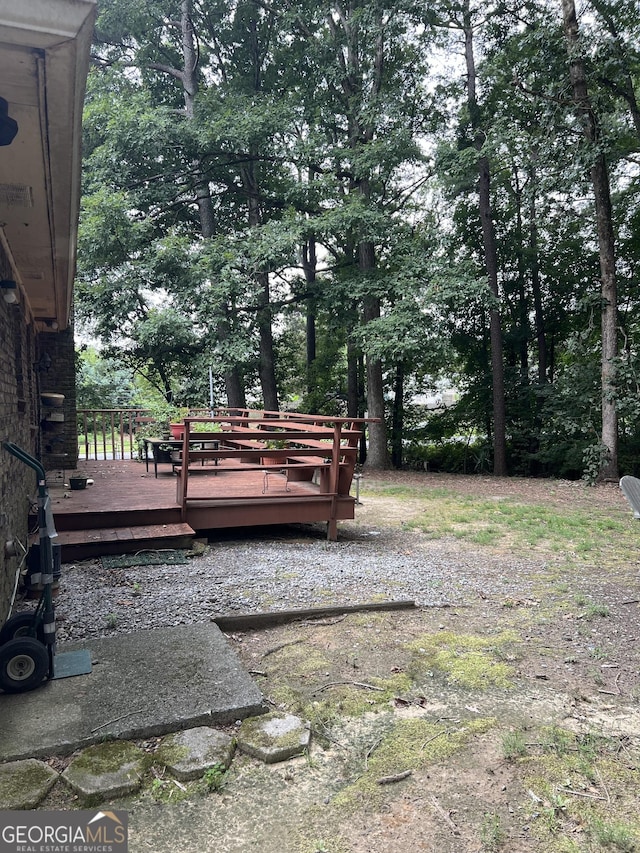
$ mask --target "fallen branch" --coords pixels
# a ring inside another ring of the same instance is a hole
[[[400,773],[379,778],[377,781],[377,785],[386,785],[395,783],[403,780],[407,778],[412,775],[413,771],[409,769]]]
[[[452,820],[450,815],[451,813],[446,811],[439,803],[435,796],[431,794],[430,799],[432,805],[439,816],[444,820],[447,825],[455,835],[459,835],[460,832],[457,826]]]
[[[445,735],[451,734],[457,731],[454,729],[446,729],[439,732],[424,742],[421,747],[421,752],[429,744],[434,741],[438,738]]]
[[[312,695],[335,686],[346,685],[358,687],[374,691],[385,692],[385,688],[380,687],[366,683],[354,681],[343,680],[339,681],[333,681],[319,687],[312,691]]]
[[[605,801],[607,798],[603,796],[592,794],[585,792],[576,791],[568,788],[559,787],[558,790],[562,793],[580,797],[593,799]]]
[[[368,768],[368,760],[371,755],[374,751],[381,743],[381,739],[379,738],[373,743],[367,752],[365,756],[364,764],[365,768],[365,772]]]
[[[211,619],[223,631],[245,631],[271,627],[292,622],[337,616],[353,613],[366,612],[394,611],[417,608],[414,600],[395,600],[391,601],[301,609],[243,614],[228,616],[218,616]]]
[[[94,733],[103,728],[121,720],[125,718],[142,712],[145,709],[139,709],[124,714],[118,717],[108,721],[92,729],[90,733]]]
[[[311,732],[321,739],[324,739],[333,744],[339,747],[344,750],[348,751],[349,749],[346,745],[337,740],[331,735],[327,732],[324,726],[320,729],[314,726],[310,727]]]
[[[263,653],[263,658],[275,653],[283,649],[296,644],[303,642],[303,639],[296,639],[296,640],[285,642],[278,645],[270,649]]]

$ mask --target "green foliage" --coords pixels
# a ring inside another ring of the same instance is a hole
[[[598,126],[598,146],[586,144],[572,103],[567,50],[557,9],[528,7],[525,27],[516,9],[470,6],[478,82],[474,103],[465,89],[465,70],[453,64],[464,35],[452,7],[407,3],[389,7],[361,0],[340,11],[299,0],[282,8],[257,4],[176,4],[170,0],[105,0],[100,5],[84,118],[84,175],[76,311],[78,328],[99,338],[103,351],[170,401],[188,404],[208,398],[208,368],[213,367],[216,397],[224,399],[230,375],[256,400],[272,385],[298,408],[343,414],[347,406],[373,409],[364,396],[365,361],[382,364],[387,409],[394,400],[393,448],[406,464],[472,472],[491,470],[494,432],[489,318],[499,309],[504,360],[509,470],[513,473],[596,479],[602,469],[599,256],[589,172],[596,156],[603,152],[609,169],[617,244],[622,356],[616,360],[614,392],[620,421],[620,460],[625,471],[640,473],[639,342],[637,271],[640,255],[640,188],[632,165],[638,149],[633,83],[639,73],[637,33],[629,4],[598,4],[578,23],[588,48],[587,83]],[[491,167],[491,220],[496,233],[499,293],[496,300],[488,286],[476,187],[480,157]],[[426,426],[399,411],[445,378],[461,387],[462,399],[449,411],[430,416]],[[178,19],[187,9],[198,41],[193,58],[187,57]],[[393,385],[399,364],[404,370],[405,388]],[[307,329],[315,329],[315,352],[306,346]],[[105,384],[93,376],[90,381],[107,395]]]
[[[483,818],[480,832],[480,836],[484,850],[488,853],[495,853],[501,849],[507,837],[498,815],[487,812]]]
[[[506,733],[502,739],[502,750],[505,759],[510,760],[523,757],[527,754],[527,750],[525,738],[523,732],[518,730],[513,730]]]
[[[227,779],[227,771],[224,764],[218,763],[207,769],[203,775],[203,782],[209,792],[220,792],[225,786]]]
[[[134,406],[139,393],[131,371],[123,369],[119,360],[101,357],[96,350],[89,347],[83,347],[76,353],[76,401],[78,409],[109,409],[128,408]]]

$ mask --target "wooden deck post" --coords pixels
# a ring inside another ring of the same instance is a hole
[[[329,541],[337,541],[337,498],[339,479],[339,470],[341,446],[341,422],[335,422],[334,429],[331,462],[329,480],[329,488],[331,495],[330,517],[327,529],[327,537]]]

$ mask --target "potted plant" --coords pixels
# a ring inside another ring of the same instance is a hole
[[[275,450],[286,449],[288,446],[288,442],[284,439],[268,439],[264,444],[265,451],[270,450]],[[283,454],[271,455],[265,453],[262,457],[262,465],[273,465],[284,464],[286,460]]]
[[[222,432],[222,425],[218,422],[197,422],[190,425],[190,433],[194,438],[198,438],[198,434],[206,434],[206,438],[208,438],[215,434]],[[210,441],[203,441],[203,449],[218,449],[219,445],[219,440],[212,440]]]
[[[144,461],[144,439],[157,438],[172,439],[172,433],[170,426],[171,421],[176,419],[180,410],[167,404],[148,408],[150,421],[140,424],[136,429],[136,438],[138,446],[138,459]],[[171,444],[165,445],[154,445],[154,453],[157,462],[170,462]]]
[[[169,422],[168,427],[171,437],[177,440],[182,438],[184,433],[184,425],[183,420],[189,413],[189,409],[182,407],[171,407],[169,414]]]
[[[81,490],[86,488],[88,480],[88,478],[86,475],[79,473],[72,473],[69,478],[69,485],[71,490]]]

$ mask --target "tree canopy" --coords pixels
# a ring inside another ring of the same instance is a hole
[[[509,4],[443,0],[427,7],[412,0],[331,2],[240,0],[101,0],[84,116],[84,176],[76,305],[77,322],[98,339],[106,354],[180,404],[200,405],[209,398],[205,378],[211,365],[220,402],[377,417],[369,432],[367,463],[372,466],[440,464],[456,470],[599,477],[634,471],[638,443],[638,274],[640,250],[640,58],[635,3],[589,0],[578,15],[572,0]],[[424,403],[453,388],[445,408]]]

